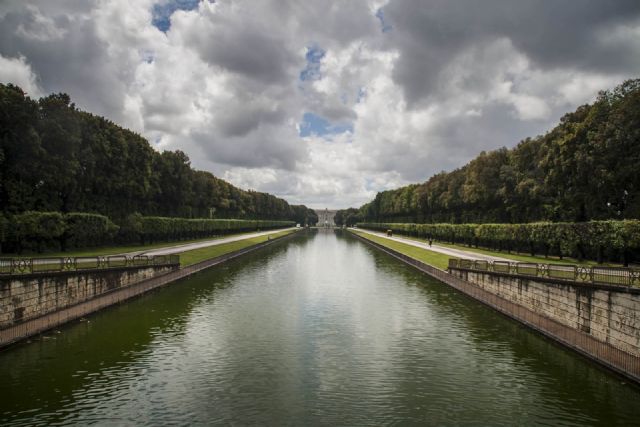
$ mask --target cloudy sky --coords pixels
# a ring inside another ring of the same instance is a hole
[[[35,98],[52,92],[67,92],[79,108],[99,114],[144,135],[157,150],[184,150],[198,169],[206,169],[240,187],[273,193],[292,202],[319,208],[358,206],[374,197],[375,192],[425,180],[435,173],[459,167],[483,150],[513,146],[524,137],[539,135],[552,127],[564,113],[593,100],[599,90],[612,88],[627,78],[640,77],[640,0],[346,0],[342,1],[228,0],[50,0],[44,1],[0,0],[0,82],[18,84]]]

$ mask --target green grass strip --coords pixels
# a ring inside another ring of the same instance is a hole
[[[2,256],[16,258],[67,257],[102,256],[134,252],[145,251],[179,245],[209,241],[213,241],[219,239],[255,233],[258,231],[248,231],[250,232],[228,234],[189,240],[182,240],[142,245],[114,246],[110,246],[82,249],[75,250],[64,252],[26,253],[19,256],[9,254],[5,254]]]
[[[354,230],[349,230],[352,232],[366,239],[377,243],[425,263],[443,270],[447,269],[450,256],[448,255],[421,248],[381,237]]]
[[[255,237],[208,247],[187,251],[180,253],[180,262],[182,267],[188,266],[206,260],[249,247],[270,240],[293,233],[297,230],[288,230],[269,235]]]
[[[568,257],[561,259],[556,256],[550,256],[546,258],[543,256],[532,256],[521,253],[508,252],[471,247],[459,244],[453,244],[433,241],[434,244],[444,247],[464,251],[471,253],[475,253],[503,258],[519,262],[546,264],[559,264],[568,265],[591,266],[614,266],[618,267],[622,264],[608,263],[599,264],[595,261],[586,260],[580,261],[576,259]],[[411,237],[399,234],[394,237],[400,237],[405,239],[427,244],[429,240],[416,237]]]

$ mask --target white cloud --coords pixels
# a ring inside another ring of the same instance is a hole
[[[4,57],[0,53],[0,83],[11,83],[20,87],[30,96],[34,98],[42,96],[43,92],[40,88],[37,82],[37,78],[27,61],[25,57],[11,58]]]
[[[521,138],[544,132],[565,112],[593,99],[599,90],[610,88],[640,71],[638,7],[626,1],[617,5],[585,4],[577,16],[569,6],[546,8],[526,0],[515,6],[496,0],[453,8],[450,2],[401,0],[390,2],[380,0],[339,2],[228,1],[201,2],[195,10],[174,12],[166,34],[151,25],[154,0],[96,2],[61,0],[55,2],[9,2],[7,8],[0,7],[0,80],[21,85],[31,96],[66,91],[80,107],[105,116],[146,136],[157,149],[181,149],[189,154],[195,167],[207,169],[241,187],[274,193],[290,201],[317,207],[355,207],[371,199],[377,191],[427,179],[439,170],[457,168],[483,150],[515,145]],[[298,128],[305,112],[312,112],[335,124],[352,125],[352,131],[300,138]],[[302,81],[298,77],[306,65],[305,52],[314,46],[326,51],[317,68],[317,79]],[[380,7],[390,31],[383,32],[377,13]]]
[[[599,91],[613,88],[624,80],[624,76],[620,75],[609,75],[585,73],[571,73],[564,75],[564,78],[558,86],[557,90],[561,97],[559,101],[564,105],[569,106],[575,106],[587,103],[592,101],[593,95]]]
[[[38,41],[46,41],[59,39],[63,38],[66,33],[66,29],[58,27],[52,19],[42,14],[38,8],[31,5],[24,6],[31,12],[31,19],[20,23],[17,28],[16,34],[27,39],[32,39]]]

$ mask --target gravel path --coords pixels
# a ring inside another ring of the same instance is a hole
[[[245,234],[223,238],[219,238],[198,242],[183,244],[179,244],[161,248],[124,253],[123,255],[135,256],[136,255],[145,255],[149,256],[173,254],[222,244],[243,240],[251,238],[273,234],[288,230],[293,230],[296,228],[287,228],[285,229],[281,229]]]
[[[491,261],[514,261],[505,258],[456,249],[446,247],[435,244],[431,246],[426,243],[403,237],[390,237],[386,235],[387,234],[358,228],[354,230],[402,243],[445,254],[455,258],[460,258]]]

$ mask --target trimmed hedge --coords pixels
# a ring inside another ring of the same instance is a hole
[[[0,254],[2,251],[2,246],[6,239],[7,234],[8,230],[8,222],[4,215],[0,214]]]
[[[293,221],[213,219],[195,219],[156,217],[145,217],[139,214],[132,214],[124,220],[121,226],[116,225],[107,217],[99,214],[81,213],[39,212],[29,211],[6,218],[0,216],[0,249],[7,252],[20,253],[25,250],[41,252],[48,250],[65,250],[69,248],[78,248],[104,245],[117,241],[121,243],[146,242],[202,238],[211,236],[252,230],[282,228],[296,225]]]
[[[425,224],[403,223],[358,223],[359,227],[375,230],[392,230],[397,233],[445,242],[487,247],[499,250],[529,252],[533,255],[537,254],[565,256],[570,255],[580,259],[586,258],[601,261],[605,258],[619,260],[628,263],[630,255],[637,256],[640,248],[640,220],[622,220],[620,221],[596,221],[573,223],[558,223],[544,222],[521,224]]]
[[[134,214],[127,219],[127,227],[125,231],[129,236],[137,235],[142,242],[150,242],[166,240],[194,239],[224,234],[262,229],[271,229],[288,227],[296,225],[293,221],[255,220],[215,219],[195,219],[160,217],[145,217]]]
[[[103,245],[111,241],[120,227],[115,224],[106,216],[96,214],[80,213],[70,213],[64,215],[66,227],[62,243],[63,251],[67,246],[77,248]]]
[[[41,251],[52,246],[57,246],[66,228],[63,214],[56,212],[42,212],[29,211],[10,217],[8,221],[8,229],[5,235],[5,241],[9,244],[8,246],[20,252],[24,249]]]

